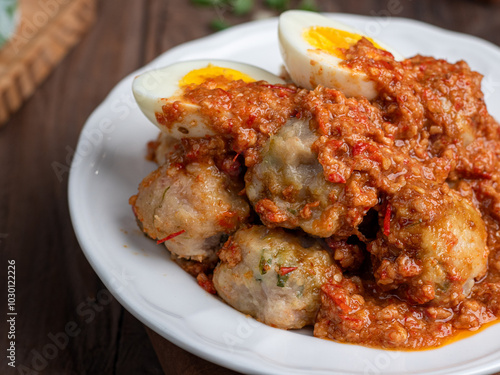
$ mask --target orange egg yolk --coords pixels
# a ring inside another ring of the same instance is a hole
[[[245,82],[253,82],[256,80],[246,74],[236,70],[228,68],[216,66],[209,64],[207,67],[190,71],[190,72],[183,77],[179,82],[179,86],[182,87],[193,84],[197,85],[201,84],[210,79],[222,76],[229,80],[229,81],[242,80]]]
[[[303,39],[315,48],[323,50],[328,53],[341,59],[345,59],[345,56],[341,49],[347,49],[358,42],[363,36],[359,34],[354,33],[329,27],[312,26],[306,29],[303,34]],[[377,48],[382,49],[374,40],[368,37],[364,37],[367,39]]]

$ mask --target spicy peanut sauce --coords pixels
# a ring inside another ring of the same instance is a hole
[[[217,135],[208,139],[183,139],[184,159],[195,160],[208,154],[218,155],[216,163],[220,170],[242,180],[246,170],[260,163],[263,144],[291,119],[306,119],[316,138],[311,148],[322,168],[325,181],[339,187],[342,193],[329,196],[332,207],[342,213],[339,226],[325,241],[343,274],[335,277],[321,287],[321,306],[316,318],[314,334],[318,337],[382,348],[419,349],[440,345],[458,332],[476,330],[500,316],[500,126],[487,111],[480,87],[482,76],[472,71],[463,60],[454,64],[428,57],[418,56],[399,62],[386,52],[376,49],[365,38],[346,51],[344,66],[365,72],[376,84],[379,96],[371,102],[363,98],[347,98],[339,91],[322,87],[310,91],[291,85],[271,85],[263,81],[250,83],[241,81],[227,82],[221,77],[186,88],[182,98],[198,105]],[[280,186],[282,199],[302,206],[301,210],[282,210],[272,199],[262,198],[253,207],[262,222],[269,227],[296,228],[322,206],[316,201],[294,195],[292,186]],[[164,106],[156,118],[166,126],[181,121],[183,114],[175,102]],[[456,262],[451,251],[458,242],[473,241],[476,247],[471,254],[464,252],[465,262]],[[202,267],[200,272],[187,260],[182,264],[213,290],[205,273],[210,273],[210,267]],[[437,264],[428,264],[426,256],[430,252],[439,252]],[[464,280],[464,264],[471,267],[472,280]],[[326,233],[320,220],[314,224],[319,233]],[[466,240],[460,239],[460,232],[466,233]],[[455,226],[458,230],[443,230]]]

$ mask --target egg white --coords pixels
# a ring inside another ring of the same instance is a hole
[[[278,32],[281,52],[287,70],[295,84],[308,89],[313,89],[318,85],[336,89],[343,92],[346,96],[351,97],[363,96],[371,100],[377,96],[377,91],[374,82],[370,80],[365,73],[353,70],[339,65],[343,60],[323,50],[313,47],[303,38],[303,34],[306,29],[316,26],[333,28],[365,36],[361,31],[313,12],[293,10],[282,13],[279,19],[279,28]],[[376,39],[372,38],[383,49],[393,54],[396,60],[404,59],[400,54]]]
[[[191,103],[182,98],[184,90],[178,83],[189,73],[194,70],[205,68],[209,65],[231,69],[243,73],[257,81],[264,80],[273,84],[284,84],[283,80],[273,74],[262,69],[251,65],[237,62],[220,60],[196,60],[179,62],[160,69],[149,71],[136,77],[133,82],[132,90],[139,107],[146,117],[163,132],[177,139],[189,137],[201,137],[214,134],[207,119],[201,114],[199,105]],[[180,121],[173,124],[163,125],[157,121],[156,113],[162,113],[162,108],[166,103],[178,101],[179,109],[185,114]]]

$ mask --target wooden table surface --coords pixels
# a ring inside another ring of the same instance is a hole
[[[1,264],[0,276],[2,312],[6,311],[7,289],[7,260],[14,260],[16,273],[16,371],[6,366],[7,330],[4,313],[0,325],[0,374],[208,374],[216,372],[221,375],[234,373],[190,354],[149,331],[108,294],[85,258],[78,244],[70,222],[67,199],[68,174],[64,170],[57,175],[53,168],[54,162],[68,165],[80,131],[87,117],[122,78],[173,46],[212,33],[208,23],[216,16],[213,8],[196,8],[187,0],[101,0],[99,6],[97,22],[83,40],[56,69],[34,95],[0,132],[0,236]],[[494,2],[477,2],[470,0],[402,0],[398,2],[399,16],[417,19],[446,28],[475,35],[500,45],[500,6]],[[396,1],[367,0],[363,1],[339,0],[335,1],[317,1],[321,11],[387,16],[388,4]],[[225,14],[225,19],[232,23],[246,22],[251,17],[236,17]],[[262,0],[256,0],[258,10],[266,10]],[[104,302],[96,296],[110,297]]]

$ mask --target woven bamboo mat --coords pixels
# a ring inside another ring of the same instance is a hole
[[[31,96],[36,89],[70,50],[82,37],[95,19],[96,7],[96,0],[20,0],[20,22],[15,33],[8,43],[0,49],[0,126],[6,123],[10,116],[17,111],[25,100]]]

